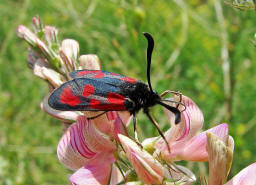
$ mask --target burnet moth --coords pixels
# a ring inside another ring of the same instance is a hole
[[[69,74],[72,80],[66,82],[52,92],[48,100],[50,106],[55,109],[65,111],[105,111],[97,116],[89,118],[92,119],[97,117],[108,111],[129,111],[133,117],[135,138],[138,142],[136,130],[136,115],[142,108],[144,112],[155,126],[169,148],[166,140],[158,125],[149,112],[149,108],[157,104],[161,105],[175,114],[175,122],[176,124],[180,122],[180,112],[178,109],[178,105],[183,103],[168,99],[162,99],[162,97],[168,93],[178,94],[182,97],[178,92],[168,90],[159,95],[152,88],[150,78],[151,58],[154,46],[154,41],[152,37],[149,33],[144,33],[144,35],[147,39],[148,43],[147,54],[147,77],[148,85],[138,80],[118,74],[99,70],[78,70],[74,71]],[[164,102],[168,102],[177,103],[176,107],[170,105]]]

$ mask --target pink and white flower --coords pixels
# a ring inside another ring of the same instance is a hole
[[[207,141],[206,133],[209,132],[213,133],[223,140],[228,137],[228,124],[223,124],[217,125],[217,126],[205,131],[198,134],[197,133],[202,127],[204,119],[203,120],[203,115],[201,111],[198,107],[189,97],[183,96],[182,98],[182,102],[186,107],[185,111],[183,111],[181,117],[181,122],[175,126],[172,113],[169,111],[165,111],[168,117],[171,124],[171,127],[165,134],[166,137],[170,146],[171,152],[169,152],[165,144],[161,138],[156,142],[155,147],[156,148],[155,155],[160,154],[163,160],[171,162],[172,161],[186,160],[193,161],[208,161],[208,153],[206,149],[206,145]]]
[[[254,163],[245,168],[241,171],[235,176],[224,185],[252,185],[256,184],[256,175],[255,177],[256,171],[256,163]]]

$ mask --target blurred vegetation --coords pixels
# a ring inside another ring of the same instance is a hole
[[[34,184],[47,185],[68,184],[67,175],[69,171],[59,163],[56,154],[56,147],[61,135],[61,123],[40,110],[39,104],[48,91],[46,83],[34,77],[32,72],[26,65],[27,44],[16,36],[16,29],[19,24],[23,24],[31,28],[31,18],[37,14],[47,25],[55,25],[59,30],[60,40],[64,38],[72,38],[79,41],[82,54],[95,53],[100,57],[103,70],[119,73],[146,81],[146,61],[145,57],[146,41],[141,32],[151,32],[155,39],[155,48],[152,65],[152,76],[153,86],[159,93],[167,89],[178,90],[190,97],[196,102],[204,113],[205,121],[203,129],[207,129],[223,122],[227,122],[230,127],[230,134],[234,137],[235,143],[234,161],[230,176],[232,177],[243,168],[256,161],[255,153],[256,149],[256,117],[255,113],[256,107],[256,63],[256,49],[250,41],[254,36],[256,15],[255,11],[240,11],[218,0],[191,0],[186,2],[181,0],[166,1],[162,0],[112,0],[108,1],[92,0],[63,0],[48,1],[32,0],[2,0],[0,4],[0,136],[0,184],[11,185],[30,185]],[[157,135],[157,132],[142,113],[138,115],[139,124],[138,131],[141,139],[147,136]],[[204,163],[188,163],[198,177],[207,175],[207,169]],[[153,113],[164,131],[168,128],[168,122],[163,118],[161,108],[155,106]],[[230,71],[226,72],[223,70],[228,64]],[[226,51],[229,56],[224,56]]]

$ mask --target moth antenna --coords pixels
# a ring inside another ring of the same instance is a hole
[[[151,64],[151,58],[154,46],[154,41],[152,36],[150,36],[152,35],[146,32],[145,32],[143,33],[146,38],[148,42],[147,53],[147,79],[149,87],[151,92],[153,92],[153,90],[151,84],[150,76]]]

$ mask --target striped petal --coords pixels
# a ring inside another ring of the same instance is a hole
[[[165,134],[166,137],[168,142],[172,149],[176,143],[184,143],[196,134],[201,128],[203,124],[204,120],[203,115],[201,111],[198,107],[191,99],[186,96],[182,96],[182,101],[181,101],[185,106],[186,107],[185,111],[181,111],[181,119],[180,123],[176,124],[174,123],[174,119],[175,117],[173,113],[165,109],[164,109],[167,116],[170,122],[171,126],[171,127]],[[156,143],[156,148],[161,151],[166,150],[167,152],[167,148],[162,138]],[[182,106],[179,106],[180,111],[181,110],[185,108]],[[175,101],[179,101],[176,96],[175,97]]]
[[[57,148],[57,155],[59,160],[63,165],[72,170],[76,170],[80,168],[90,161],[96,154],[96,153],[91,150],[86,142],[83,138],[74,138],[76,134],[75,135],[75,131],[77,128],[77,123],[74,123],[73,125],[69,127],[69,129],[65,132],[60,141]]]
[[[110,151],[114,151],[116,147],[114,143],[106,136],[104,135],[95,128],[93,124],[88,121],[84,116],[79,116],[77,122],[70,126],[68,130],[64,134],[61,139],[58,145],[57,152],[58,157],[61,163],[67,167],[71,169],[76,169],[80,168],[89,162],[95,157],[97,153]]]

